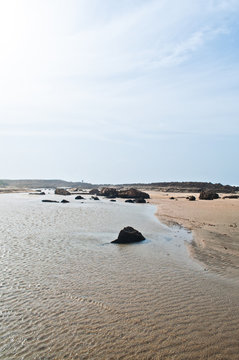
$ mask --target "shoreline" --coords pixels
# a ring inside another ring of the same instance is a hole
[[[199,194],[185,193],[168,193],[156,191],[149,191],[150,196],[149,203],[157,206],[156,216],[160,221],[169,226],[175,224],[183,227],[191,231],[193,236],[193,242],[187,245],[191,257],[205,267],[204,270],[209,270],[230,278],[238,278],[239,272],[239,199],[230,199],[202,200],[198,200]],[[190,195],[194,195],[197,201],[189,201],[185,198]],[[221,198],[225,194],[220,194]]]

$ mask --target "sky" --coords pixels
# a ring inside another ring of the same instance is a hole
[[[59,179],[97,183],[116,183],[174,181],[208,181],[226,184],[239,184],[239,22],[239,0],[40,0],[0,0],[0,179]]]

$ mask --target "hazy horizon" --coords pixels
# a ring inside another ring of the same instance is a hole
[[[239,111],[238,104],[239,65],[238,30],[239,0],[201,0],[196,2],[169,0],[121,0],[60,0],[0,0],[0,116],[1,170],[0,179],[63,179],[93,183],[146,183],[166,181],[206,181],[225,184],[238,184],[239,172],[237,165],[239,133],[238,120]]]

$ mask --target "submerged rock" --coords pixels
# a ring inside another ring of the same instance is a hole
[[[71,195],[71,193],[65,189],[59,188],[58,187],[55,191],[55,194],[60,195]]]
[[[132,227],[128,226],[121,230],[119,234],[117,239],[111,242],[112,243],[126,244],[130,243],[139,242],[145,240],[145,237],[138,231]]]
[[[204,200],[209,200],[218,199],[219,197],[219,195],[215,192],[211,190],[203,190],[200,192],[199,199]]]
[[[126,201],[125,199],[125,203],[134,203],[135,201],[131,199],[127,199]]]
[[[75,197],[75,200],[83,200],[85,198],[80,195],[79,195]]]
[[[101,200],[96,196],[92,196],[91,199],[96,200]]]
[[[69,201],[64,199],[60,202],[63,203],[69,203]]]
[[[51,200],[49,200],[45,199],[47,200],[42,200],[42,202],[51,203],[59,203],[59,201]]]

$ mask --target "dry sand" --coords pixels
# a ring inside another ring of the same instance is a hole
[[[158,206],[156,214],[161,221],[169,225],[177,224],[193,231],[194,239],[192,243],[189,247],[190,254],[198,261],[202,263],[206,270],[212,270],[229,277],[238,278],[239,272],[239,199],[222,199],[223,196],[229,194],[220,194],[221,198],[214,200],[198,200],[199,194],[171,193],[167,193],[155,191],[150,191],[151,198],[149,202]],[[194,195],[197,201],[189,201],[185,198],[189,195]],[[173,197],[176,199],[169,199]]]

